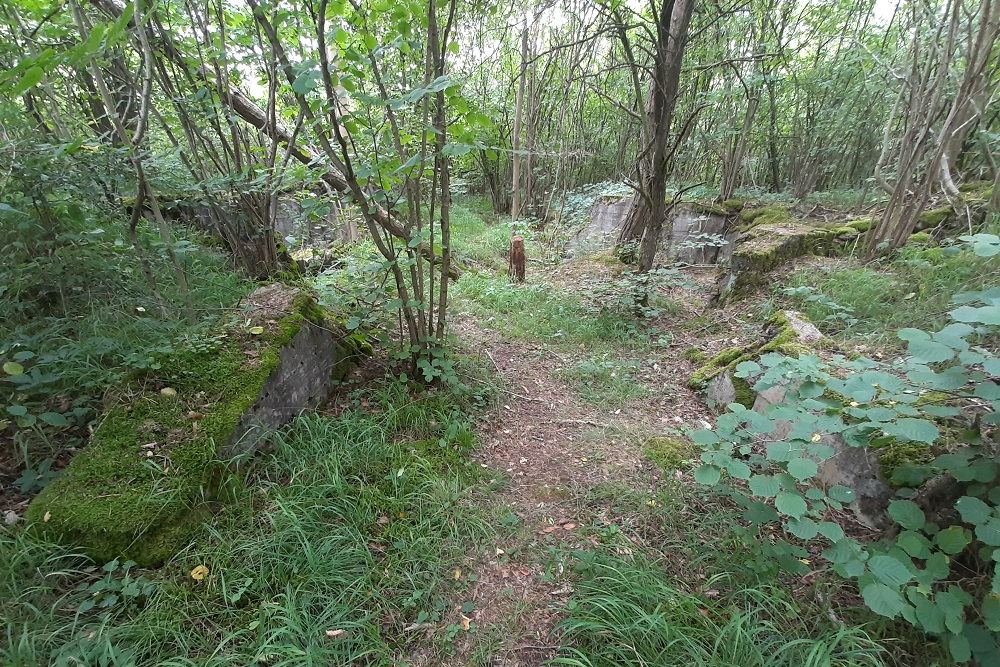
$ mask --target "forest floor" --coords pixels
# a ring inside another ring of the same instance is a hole
[[[720,548],[715,539],[733,540],[722,528],[725,503],[704,497],[689,474],[697,453],[684,434],[687,429],[710,428],[715,415],[686,383],[698,364],[691,360],[691,350],[710,356],[723,347],[748,343],[759,334],[768,297],[720,308],[711,306],[715,269],[693,268],[656,291],[653,301],[662,311],[623,328],[615,325],[614,305],[600,302],[624,267],[605,252],[557,262],[530,264],[527,284],[509,285],[501,266],[493,265],[458,285],[456,302],[461,314],[452,320],[453,331],[465,348],[488,359],[504,386],[498,412],[478,422],[478,463],[506,478],[499,494],[485,500],[494,516],[516,517],[516,530],[503,534],[495,544],[470,550],[470,563],[462,574],[473,582],[452,605],[458,621],[466,629],[444,653],[419,648],[413,655],[415,664],[476,665],[511,667],[550,664],[600,664],[594,656],[567,650],[567,609],[573,608],[580,561],[592,553],[611,557],[615,565],[650,558],[678,588],[694,596],[697,615],[714,616],[719,608],[719,572],[734,569],[719,563],[737,555],[742,547]],[[790,596],[813,606],[804,582],[794,582],[804,590]]]
[[[802,309],[844,353],[893,354],[896,327],[939,322],[957,285],[975,288],[988,278],[965,258],[922,248],[906,249],[890,262],[868,266],[849,258],[807,258],[771,276],[774,289],[723,307],[709,306],[716,279],[712,268],[685,268],[658,281],[642,318],[622,295],[634,288],[625,266],[607,253],[561,258],[545,234],[522,229],[530,258],[527,283],[510,284],[503,255],[513,228],[467,201],[454,208],[454,246],[468,269],[452,289],[450,324],[457,383],[417,390],[391,367],[386,346],[323,409],[297,420],[275,438],[275,451],[265,454],[180,553],[159,569],[131,570],[116,561],[103,565],[20,525],[0,530],[0,664],[182,665],[382,665],[500,667],[645,665],[890,667],[948,663],[925,636],[865,611],[848,585],[819,569],[804,576],[782,575],[749,535],[732,500],[698,486],[690,474],[700,455],[686,432],[712,426],[715,415],[686,383],[701,361],[726,347],[751,343],[776,308]],[[323,282],[354,275],[347,269],[316,278],[319,295],[335,308],[340,290]],[[372,249],[357,245],[358,265],[369,263]],[[781,286],[794,287],[812,299],[783,295]]]
[[[478,631],[494,641],[492,666],[539,665],[556,656],[560,644],[554,628],[574,588],[565,563],[552,555],[596,547],[598,539],[593,532],[629,521],[612,502],[599,502],[601,494],[624,488],[635,494],[647,494],[651,503],[667,477],[686,483],[682,462],[693,454],[678,440],[664,440],[682,449],[669,452],[679,469],[663,470],[642,449],[656,434],[675,434],[680,428],[708,426],[713,415],[685,384],[693,368],[676,347],[663,348],[643,370],[641,379],[629,376],[626,364],[608,374],[623,373],[622,382],[637,383],[639,396],[624,400],[592,394],[588,402],[579,391],[599,392],[603,389],[584,377],[574,384],[566,373],[607,348],[592,343],[557,349],[539,338],[511,339],[493,317],[486,322],[467,315],[453,323],[455,334],[471,349],[487,355],[505,387],[498,414],[478,424],[479,450],[475,456],[482,465],[506,475],[508,484],[493,501],[498,515],[511,512],[519,518],[520,529],[507,541],[494,545],[493,557],[475,566],[476,582],[470,594],[476,608],[467,616],[478,624]],[[457,655],[445,664],[470,665],[469,651],[476,648],[479,638],[468,638]],[[587,265],[578,260],[571,271],[580,278]],[[594,262],[589,268],[600,270],[605,265]],[[537,275],[531,277],[536,285],[542,279]]]

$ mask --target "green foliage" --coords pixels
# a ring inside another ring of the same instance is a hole
[[[673,304],[661,296],[661,290],[684,284],[684,280],[677,269],[661,267],[645,272],[640,272],[629,269],[622,271],[610,279],[587,280],[584,284],[586,298],[598,311],[612,316],[654,318],[670,310]]]
[[[465,566],[470,546],[493,539],[491,524],[469,501],[484,473],[467,456],[475,441],[463,411],[470,407],[465,399],[439,390],[410,396],[402,385],[390,383],[355,398],[377,410],[352,408],[337,418],[300,418],[275,442],[275,448],[187,549],[160,571],[115,570],[108,582],[91,591],[93,583],[109,578],[74,551],[46,541],[31,529],[0,532],[0,595],[5,601],[0,663],[13,665],[72,664],[161,664],[199,655],[202,664],[244,666],[287,656],[319,664],[396,663],[419,636],[403,629],[414,623],[441,622],[449,613],[454,568]],[[199,565],[209,569],[206,578],[197,582],[190,574]],[[331,641],[326,630],[345,630],[341,638]],[[80,607],[89,598],[98,603],[81,613]],[[119,600],[102,607],[108,595],[119,595]],[[133,581],[141,594],[130,597]]]
[[[519,337],[536,338],[556,343],[632,342],[643,337],[632,321],[607,313],[594,317],[591,310],[576,296],[546,285],[538,284],[513,285],[503,276],[465,275],[455,287],[456,304],[480,316],[488,323],[492,321],[506,333]]]
[[[844,340],[863,339],[876,346],[897,347],[900,343],[890,333],[918,321],[927,330],[943,327],[947,322],[947,312],[953,308],[948,301],[956,292],[980,290],[989,282],[988,257],[981,257],[959,247],[938,247],[904,246],[893,257],[861,267],[852,263],[844,267],[818,267],[793,273],[785,292],[812,321],[824,323],[823,330]]]
[[[325,315],[310,298],[304,294],[290,313],[257,334],[242,332],[243,319],[223,332],[227,342],[205,352],[174,358],[172,367],[148,380],[171,390],[143,393],[140,387],[129,387],[127,398],[104,414],[87,447],[73,458],[61,477],[33,500],[25,516],[47,532],[78,544],[99,561],[125,555],[146,566],[160,563],[187,539],[200,517],[198,510],[204,495],[212,493],[218,450],[227,444],[242,416],[260,395],[263,386],[279,363],[279,353],[307,318],[326,327]],[[353,364],[351,343],[344,341],[335,353],[341,378]]]
[[[1000,360],[977,343],[996,335],[1000,287],[955,296],[951,323],[936,332],[910,328],[897,332],[906,345],[906,357],[891,364],[864,359],[823,361],[808,355],[794,359],[771,353],[736,369],[736,374],[751,380],[758,391],[780,384],[786,388],[785,402],[762,414],[735,404],[718,421],[716,431],[698,431],[692,437],[705,448],[695,478],[704,485],[724,484],[747,510],[743,518],[753,523],[780,523],[788,534],[802,541],[822,536],[828,545],[823,554],[839,575],[855,581],[868,608],[887,618],[900,618],[930,634],[941,636],[958,663],[974,657],[984,665],[1000,660],[1000,625],[992,620],[995,597],[1000,595],[1000,496],[996,447],[990,435],[1000,413],[1000,390],[990,374]],[[903,485],[888,506],[888,517],[901,528],[899,534],[874,544],[859,543],[824,519],[830,510],[840,511],[851,496],[824,489],[817,478],[819,467],[836,452],[826,439],[831,434],[854,447],[872,445],[886,437],[934,452],[911,462],[899,462],[892,479]],[[942,525],[913,500],[913,487],[938,475],[950,476],[965,493],[954,505],[961,521]],[[769,442],[764,451],[751,447],[752,440],[773,433],[778,419],[791,423],[787,435]],[[975,546],[973,576],[955,571],[956,557]],[[986,411],[973,415],[967,408],[980,404]],[[766,511],[772,498],[779,517]],[[749,478],[747,488],[729,481]]]
[[[687,461],[695,457],[696,451],[693,445],[683,437],[677,436],[658,436],[648,439],[643,446],[643,454],[663,470],[672,471],[682,468]]]
[[[0,428],[12,437],[22,464],[48,458],[66,448],[81,446],[86,439],[86,427],[98,411],[100,401],[107,388],[165,367],[168,358],[216,344],[211,330],[221,313],[239,300],[251,286],[230,268],[226,257],[198,243],[203,237],[183,228],[173,248],[187,274],[190,301],[198,317],[193,323],[184,317],[182,295],[161,239],[141,224],[139,234],[168,310],[162,313],[125,235],[125,212],[112,206],[101,196],[96,174],[119,178],[113,151],[91,146],[34,144],[9,152],[17,178],[6,181],[0,213],[0,240],[8,252],[0,268],[0,295],[4,302],[4,316],[0,322]]]
[[[623,360],[607,356],[601,356],[582,361],[562,371],[561,375],[569,380],[583,399],[600,406],[618,407],[632,400],[649,395],[649,390],[635,377],[640,368],[639,362],[632,360]]]
[[[738,665],[742,667],[821,667],[879,667],[887,663],[883,648],[860,628],[840,626],[811,617],[804,618],[800,607],[774,586],[742,587],[714,599],[690,592],[670,579],[655,564],[641,557],[629,560],[601,553],[576,553],[576,570],[580,577],[560,627],[569,643],[552,663],[569,667],[597,667],[655,665]],[[723,575],[706,582],[706,588],[726,588],[728,583]]]

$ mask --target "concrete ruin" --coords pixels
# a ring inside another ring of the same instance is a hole
[[[324,403],[334,387],[371,348],[355,334],[348,334],[336,319],[320,307],[309,293],[276,283],[258,289],[248,297],[242,309],[222,326],[213,344],[176,354],[169,367],[124,389],[99,420],[89,445],[74,457],[61,476],[43,490],[30,504],[26,517],[54,537],[80,546],[98,562],[124,557],[146,566],[161,563],[185,544],[206,513],[206,501],[238,475],[240,464],[267,442],[268,436],[301,412]]]

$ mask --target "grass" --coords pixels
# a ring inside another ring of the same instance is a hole
[[[936,331],[948,323],[947,312],[955,307],[950,301],[952,295],[962,291],[979,290],[990,285],[995,278],[988,269],[988,259],[978,258],[969,251],[948,252],[940,247],[905,246],[889,260],[868,266],[852,263],[842,267],[814,267],[796,272],[790,277],[787,287],[810,287],[823,298],[815,300],[791,299],[792,305],[800,309],[826,333],[835,335],[845,341],[864,339],[869,345],[898,348],[900,343],[895,334],[898,329],[918,324],[923,330]]]
[[[719,597],[692,594],[676,586],[655,563],[641,556],[630,559],[600,553],[579,555],[577,565],[580,577],[560,628],[572,645],[563,649],[553,664],[575,667],[686,665],[710,667],[882,667],[885,649],[861,628],[821,623],[813,616],[804,617],[783,588],[762,585],[720,594],[715,587],[724,588],[727,579],[723,574],[703,583],[706,589]]]
[[[738,518],[739,509],[723,495],[709,495],[671,477],[654,492],[616,481],[589,488],[577,512],[590,527],[594,550],[574,553],[574,594],[564,610],[563,646],[556,664],[573,667],[686,665],[736,667],[817,665],[822,667],[947,665],[946,651],[910,626],[878,617],[856,604],[849,583],[821,572],[807,582],[780,569],[773,557],[755,546],[756,539]]]
[[[611,358],[607,355],[602,355],[579,362],[561,372],[562,376],[569,381],[577,393],[586,401],[596,405],[608,407],[619,407],[635,399],[650,395],[649,389],[638,380],[635,375],[639,368],[638,362],[631,360],[623,360]]]
[[[29,468],[69,447],[81,445],[86,436],[85,426],[94,416],[107,389],[127,379],[167,365],[170,357],[216,345],[214,327],[220,316],[255,286],[232,269],[230,259],[206,244],[207,238],[181,227],[175,230],[190,291],[195,321],[185,319],[179,287],[168,261],[156,253],[148,254],[168,311],[163,317],[143,277],[132,248],[116,223],[95,213],[91,216],[65,218],[53,240],[20,235],[0,219],[0,240],[12,234],[22,252],[0,267],[0,291],[5,301],[5,317],[0,318],[0,361],[17,360],[23,366],[24,376],[6,381],[0,391],[0,430],[8,427],[6,406],[21,406],[28,414],[12,423],[18,465]],[[48,424],[37,418],[46,413],[59,413],[68,424]],[[105,231],[99,224],[119,231]],[[154,242],[146,231],[146,242]]]
[[[648,337],[639,331],[633,321],[607,313],[594,315],[577,296],[543,284],[511,284],[505,276],[467,275],[460,280],[453,290],[457,306],[510,336],[571,345],[609,343],[632,345]]]
[[[553,249],[541,239],[546,235],[533,230],[525,221],[512,222],[508,216],[498,216],[492,212],[489,203],[482,198],[464,196],[451,210],[451,228],[453,243],[459,262],[474,270],[483,270],[499,274],[507,273],[508,253],[511,236],[520,235],[525,241],[526,257],[533,259],[553,260]]]
[[[92,594],[74,589],[104,573],[70,548],[46,542],[29,529],[0,532],[0,599],[4,599],[0,663],[13,666],[47,664],[279,665],[396,664],[419,634],[403,630],[412,623],[455,624],[447,596],[466,582],[453,580],[452,571],[470,556],[470,546],[488,541],[494,533],[490,519],[477,508],[473,498],[484,473],[466,457],[475,440],[454,396],[436,391],[413,398],[394,383],[365,397],[374,410],[349,412],[337,418],[302,417],[276,441],[274,452],[245,483],[234,483],[231,497],[186,549],[161,570],[140,573],[155,585],[151,595],[113,600],[107,607],[80,607]],[[194,581],[191,571],[202,564],[209,569],[204,581]]]

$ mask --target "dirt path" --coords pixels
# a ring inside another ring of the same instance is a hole
[[[625,484],[630,490],[654,492],[665,473],[643,456],[641,444],[629,433],[660,431],[701,420],[704,408],[688,395],[672,401],[657,393],[635,405],[607,411],[582,400],[559,376],[560,369],[576,361],[541,344],[509,340],[467,318],[455,323],[456,332],[474,350],[480,350],[492,361],[507,387],[497,419],[480,424],[478,458],[481,464],[508,476],[500,495],[490,500],[499,516],[517,517],[514,537],[495,545],[493,557],[469,567],[476,579],[464,599],[473,602],[468,613],[459,612],[463,621],[474,623],[473,632],[456,637],[457,654],[442,664],[516,667],[541,665],[554,656],[559,646],[556,625],[573,588],[562,555],[573,549],[588,549],[597,538],[587,535],[595,522],[607,525],[615,520],[587,506],[590,494],[605,484]],[[687,377],[686,372],[668,364],[659,369],[663,374]]]

